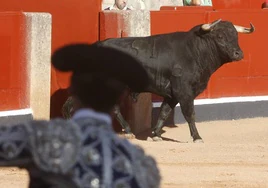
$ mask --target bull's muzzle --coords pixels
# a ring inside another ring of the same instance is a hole
[[[232,61],[233,60],[234,61],[238,61],[244,58],[244,55],[242,51],[240,50],[235,50],[233,53]]]

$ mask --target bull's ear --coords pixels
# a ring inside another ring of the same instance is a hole
[[[204,23],[201,27],[202,30],[208,32],[209,30],[210,32],[212,28],[220,22],[221,22],[221,19],[219,19],[211,23],[205,24]]]

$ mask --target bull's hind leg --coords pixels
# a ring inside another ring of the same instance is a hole
[[[153,140],[158,141],[158,140],[162,140],[161,138],[161,134],[162,128],[164,124],[164,123],[169,116],[173,108],[177,105],[176,104],[178,103],[171,99],[164,99],[164,100],[160,108],[160,114],[159,114],[156,126],[154,127],[152,132],[153,136]]]
[[[117,105],[115,105],[114,109],[114,113],[117,120],[119,122],[125,133],[124,137],[125,136],[127,138],[133,138],[135,137],[133,133],[132,134],[131,129],[129,125],[125,120],[122,115],[120,111],[120,107]]]
[[[190,133],[192,137],[194,142],[203,142],[202,139],[199,134],[195,124],[195,115],[194,106],[194,102],[191,98],[191,100],[184,100],[181,102],[180,103],[182,112],[184,116],[184,117],[188,123],[190,131]]]

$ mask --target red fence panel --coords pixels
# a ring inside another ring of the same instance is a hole
[[[9,1],[2,0],[0,3],[0,11],[13,11],[36,12],[46,12],[52,14],[52,52],[57,48],[65,44],[79,42],[86,42],[91,43],[97,41],[99,38],[99,13],[101,6],[101,1],[89,0],[70,1],[70,0],[63,1],[47,0],[7,0]],[[52,66],[51,95],[51,117],[61,116],[61,107],[65,101],[68,94],[65,89],[69,86],[69,73],[63,73],[56,71]]]
[[[11,110],[23,109],[29,107],[29,100],[27,92],[27,82],[28,84],[27,76],[28,72],[27,71],[26,57],[24,52],[25,48],[25,23],[26,19],[22,12],[0,12],[0,72],[1,70],[0,79],[0,111]]]

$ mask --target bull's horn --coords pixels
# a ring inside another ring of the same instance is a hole
[[[234,25],[235,29],[236,27],[237,32],[249,34],[249,33],[253,33],[255,30],[255,28],[253,24],[251,22],[250,24],[251,28],[248,28],[240,26]]]
[[[221,20],[222,19],[219,19],[215,21],[210,24],[204,24],[201,26],[202,30],[206,31],[210,31],[212,27],[219,23]]]

